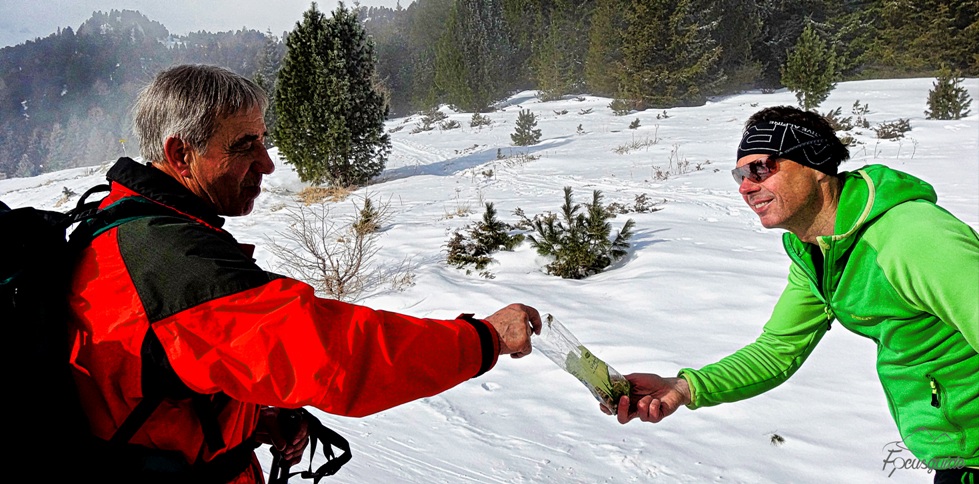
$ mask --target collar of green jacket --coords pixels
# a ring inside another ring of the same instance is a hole
[[[881,165],[866,165],[854,171],[844,172],[839,175],[843,184],[836,216],[834,235],[822,236],[817,239],[823,250],[834,244],[839,249],[845,250],[854,240],[853,236],[865,225],[898,204],[913,200],[925,200],[934,203],[938,200],[935,190],[929,183],[906,173]],[[804,243],[791,233],[786,233],[786,237],[791,246],[802,247]]]

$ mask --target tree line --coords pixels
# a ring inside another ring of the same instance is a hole
[[[979,76],[979,4],[969,0],[753,0],[416,0],[405,8],[353,7],[352,12],[368,34],[375,87],[384,95],[391,115],[404,115],[444,104],[473,113],[490,111],[494,103],[517,91],[536,88],[544,100],[585,93],[611,97],[626,110],[703,104],[709,97],[753,89],[775,89],[812,78],[785,69],[820,54],[816,71],[829,82],[871,78],[932,76],[944,67],[965,76]],[[75,32],[67,28],[45,38],[0,50],[0,176],[23,176],[137,154],[128,143],[128,109],[138,88],[160,69],[175,63],[197,62],[221,65],[255,79],[273,93],[290,36],[246,30],[214,34],[202,32],[182,37],[170,36],[165,27],[133,11],[97,13]],[[276,124],[275,111],[270,112],[270,128]]]
[[[217,33],[198,32],[179,37],[173,35],[161,24],[131,10],[113,11],[97,12],[76,29],[64,28],[46,37],[0,49],[0,177],[27,176],[74,167],[91,165],[123,156],[138,156],[138,145],[131,137],[130,109],[137,93],[161,70],[174,64],[203,63],[220,65],[250,77],[256,72],[269,34],[251,30]]]
[[[517,89],[538,89],[544,99],[582,92],[621,99],[630,108],[640,109],[702,104],[707,98],[753,88],[772,89],[782,87],[782,71],[790,55],[799,48],[807,27],[835,59],[827,73],[834,81],[888,77],[931,76],[944,65],[970,77],[979,74],[979,2],[964,0],[803,0],[799,1],[767,0],[418,0],[403,10],[368,9],[364,20],[376,43],[379,75],[389,91],[392,113],[407,114],[442,102],[478,113]]]

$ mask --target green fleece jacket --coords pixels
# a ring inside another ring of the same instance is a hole
[[[979,238],[975,230],[936,205],[934,188],[922,180],[879,164],[842,174],[844,182],[833,235],[818,238],[818,245],[805,243],[789,232],[782,237],[785,248],[792,261],[788,282],[759,338],[726,358],[698,370],[685,369],[680,372],[692,388],[692,409],[756,396],[784,382],[800,367],[835,319],[855,334],[867,337],[877,345],[877,370],[893,417],[907,448],[920,460],[933,469],[979,465],[979,253]]]

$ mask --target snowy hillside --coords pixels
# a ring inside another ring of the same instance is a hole
[[[408,255],[414,285],[361,301],[370,307],[446,319],[468,311],[484,316],[511,302],[522,302],[557,316],[589,349],[621,373],[656,372],[673,376],[679,368],[705,366],[755,339],[785,283],[789,262],[780,245],[781,231],[765,230],[740,198],[730,173],[744,120],[764,106],[796,103],[791,92],[751,93],[719,99],[702,106],[612,116],[608,99],[586,96],[541,104],[530,91],[515,96],[499,111],[487,114],[493,123],[480,129],[469,128],[471,114],[442,110],[463,127],[414,133],[420,116],[389,120],[394,152],[380,181],[330,208],[339,217],[353,210],[351,201],[365,195],[389,202],[391,218],[380,239],[379,262],[396,265]],[[600,412],[596,401],[581,384],[538,353],[519,360],[501,359],[495,370],[440,395],[359,420],[321,414],[324,423],[349,438],[355,458],[330,481],[348,483],[578,483],[677,482],[814,483],[840,482],[921,483],[933,479],[925,470],[896,469],[885,460],[900,438],[888,412],[874,367],[875,345],[835,325],[800,371],[788,383],[755,399],[691,412],[684,408],[658,425],[635,422],[622,426]],[[871,126],[907,117],[913,129],[900,140],[878,140],[871,128],[851,131],[858,142],[844,171],[879,162],[921,177],[936,187],[940,205],[979,229],[979,101],[973,101],[971,117],[955,121],[925,120],[924,111],[933,79],[851,81],[839,84],[819,111],[841,108],[848,117],[855,102],[866,105]],[[630,206],[643,194],[661,211],[621,215],[611,222],[616,230],[630,217],[637,222],[629,255],[606,271],[583,280],[565,280],[543,273],[543,261],[526,242],[510,253],[497,254],[489,279],[445,265],[445,245],[452,231],[480,219],[485,201],[495,203],[500,220],[515,223],[518,208],[528,215],[559,211],[564,186],[572,186],[577,202],[590,201],[592,190],[602,190],[606,201]],[[255,257],[264,268],[279,270],[278,262],[263,246],[283,230],[301,185],[288,164],[277,163],[251,216],[229,220],[228,229],[241,241],[260,245]],[[0,199],[13,207],[28,205],[65,209],[74,201],[58,206],[66,188],[78,194],[103,180],[109,163],[26,179],[0,180]],[[537,113],[542,142],[527,148],[512,147],[510,140],[520,108]],[[973,100],[979,98],[979,79],[964,81]],[[259,451],[264,464],[271,460],[267,452]],[[773,433],[785,440],[774,446]]]

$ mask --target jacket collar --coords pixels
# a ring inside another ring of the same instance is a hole
[[[855,242],[857,234],[869,223],[898,204],[913,200],[924,200],[934,203],[938,200],[932,185],[906,173],[881,165],[866,165],[856,171],[840,173],[843,179],[843,186],[837,211],[834,235],[821,236],[816,239],[827,260],[835,263],[836,259],[844,255]],[[791,231],[783,234],[783,241],[787,251],[801,254],[815,249],[813,245],[802,242]]]
[[[133,192],[143,197],[200,220],[209,225],[219,228],[224,224],[224,220],[212,207],[168,175],[158,169],[137,162],[127,157],[122,157],[109,170],[106,177],[110,183],[120,185]]]

